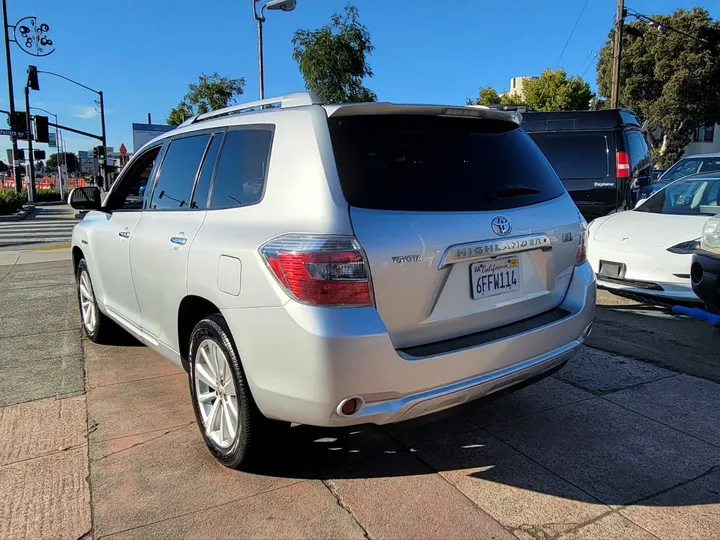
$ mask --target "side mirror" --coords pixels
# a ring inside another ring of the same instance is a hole
[[[647,199],[648,198],[642,198],[638,200],[634,208],[636,209],[642,205]]]
[[[83,211],[100,210],[102,201],[101,198],[101,193],[98,187],[94,186],[82,187],[73,189],[68,196],[68,203],[73,209]]]

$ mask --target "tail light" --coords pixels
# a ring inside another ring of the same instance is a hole
[[[581,231],[580,236],[580,242],[577,249],[575,265],[577,266],[581,265],[587,261],[587,254],[588,232],[588,225],[585,219],[579,214]]]
[[[616,169],[618,178],[630,178],[630,165],[628,153],[623,151],[617,151],[616,156]]]
[[[373,304],[367,261],[359,243],[354,237],[343,236],[289,234],[275,238],[260,248],[260,254],[278,282],[291,297],[301,302],[321,306],[369,306]]]

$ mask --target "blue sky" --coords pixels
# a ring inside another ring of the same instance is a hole
[[[251,0],[136,0],[106,1],[8,0],[9,24],[30,14],[49,24],[57,52],[45,58],[32,58],[13,45],[12,55],[17,105],[22,109],[22,91],[27,65],[34,63],[41,70],[56,71],[105,92],[108,145],[118,148],[122,142],[132,151],[132,122],[145,122],[149,111],[155,123],[164,123],[168,113],[202,72],[246,78],[244,101],[258,98],[256,25],[251,13]],[[538,74],[544,67],[564,67],[570,74],[583,74],[595,88],[595,68],[591,58],[605,41],[615,13],[615,0],[590,0],[563,55],[559,57],[586,0],[516,0],[507,5],[486,1],[444,2],[437,0],[353,0],[376,48],[369,61],[375,75],[365,83],[384,101],[459,104],[476,95],[478,87],[490,84],[501,90],[508,87],[511,76]],[[297,0],[297,9],[291,13],[269,12],[264,27],[265,92],[268,97],[302,89],[305,85],[292,56],[291,38],[296,28],[313,29],[328,23],[332,13],[341,11],[347,0]],[[30,103],[59,114],[60,123],[96,133],[100,124],[94,105],[94,95],[63,80],[40,75],[41,92],[33,92]],[[625,0],[628,6],[644,14],[669,13],[678,8],[705,5],[716,19],[720,14],[719,4],[686,0]],[[66,133],[69,150],[88,149],[97,144],[94,140]],[[7,109],[7,88],[4,76],[0,91],[0,108]],[[3,137],[2,148],[9,147],[9,137]]]

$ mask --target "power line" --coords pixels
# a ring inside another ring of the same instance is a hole
[[[585,69],[581,75],[581,78],[583,78],[585,74],[588,70],[593,65],[593,61],[599,56],[599,51],[600,53],[599,49],[593,56],[590,62]]]
[[[572,37],[587,6],[590,0],[586,0],[575,22],[567,39],[558,59],[558,63],[559,62],[567,48]]]
[[[667,24],[660,22],[627,7],[627,12],[638,20],[651,23],[656,25],[660,31],[666,29],[702,43],[709,44],[707,40],[697,37],[685,32],[672,27]]]

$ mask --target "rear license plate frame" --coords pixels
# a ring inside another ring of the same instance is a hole
[[[511,256],[497,259],[480,261],[470,264],[470,278],[471,298],[474,300],[480,300],[499,295],[513,293],[522,290],[522,269],[519,256]],[[491,282],[490,280],[481,281],[483,276],[492,276],[492,283],[493,285],[492,290],[478,292],[478,288],[481,284],[484,290]],[[499,280],[503,286],[499,288],[495,286]],[[506,280],[509,280],[508,286],[504,284]],[[497,272],[507,272],[501,275]]]

